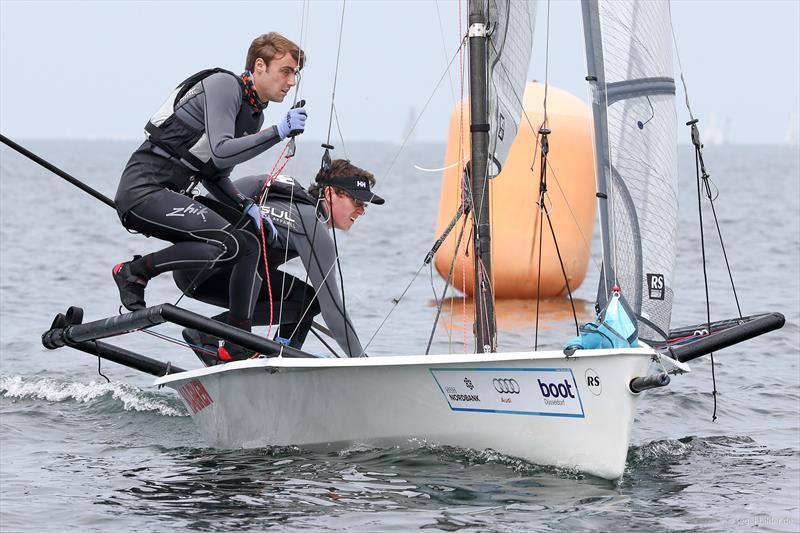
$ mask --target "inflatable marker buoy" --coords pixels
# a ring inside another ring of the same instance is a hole
[[[490,181],[491,203],[490,207],[494,286],[496,298],[536,298],[538,274],[541,269],[541,297],[561,297],[567,294],[566,285],[546,217],[542,229],[542,264],[539,270],[539,250],[540,216],[538,203],[540,174],[540,150],[537,146],[537,132],[543,120],[544,85],[529,81],[523,99],[524,116],[502,171]],[[575,290],[582,282],[587,272],[596,206],[591,111],[579,98],[549,85],[548,94],[549,163],[546,201],[571,290]],[[451,166],[444,171],[436,234],[440,235],[459,208],[463,165],[451,165],[463,155],[466,161],[469,157],[469,102],[462,102],[463,110],[457,104],[451,115],[447,148],[443,167]],[[466,294],[471,297],[474,291],[474,267],[472,253],[463,261],[472,222],[470,217],[455,263],[453,285],[461,291],[463,276],[466,276]],[[449,274],[461,223],[450,234],[436,255],[435,265],[442,278]],[[463,147],[459,147],[460,135],[459,118],[463,116]]]

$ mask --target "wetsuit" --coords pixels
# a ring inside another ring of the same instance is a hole
[[[264,120],[263,109],[267,106],[255,97],[251,79],[218,69],[200,73],[182,83],[152,118],[145,129],[149,137],[132,155],[122,175],[115,198],[118,215],[127,229],[172,242],[173,245],[144,257],[137,273],[147,279],[169,270],[205,268],[232,264],[229,302],[232,315],[242,322],[250,319],[260,280],[256,274],[259,257],[259,242],[253,225],[241,214],[247,198],[238,192],[229,177],[234,165],[255,157],[281,140],[275,126],[259,132]],[[230,209],[212,202],[201,203],[184,194],[198,180]]]
[[[321,313],[336,342],[348,356],[357,357],[363,354],[362,346],[343,307],[336,268],[336,253],[333,240],[326,226],[327,212],[298,184],[289,185],[290,178],[278,176],[268,192],[261,211],[270,216],[277,230],[277,239],[269,246],[268,257],[273,303],[273,322],[277,323],[280,317],[278,336],[289,339],[292,347],[301,347],[311,326],[314,315]],[[214,271],[193,290],[186,294],[204,302],[226,307],[226,285],[231,273],[230,268],[222,268]],[[261,287],[253,319],[254,324],[265,325],[269,323],[270,299],[266,281]],[[257,201],[266,176],[248,176],[236,181],[235,185],[244,194]],[[281,264],[296,257],[300,258],[311,282],[311,286],[302,280],[277,269]],[[176,272],[173,277],[183,291],[197,272],[187,271]],[[263,278],[263,263],[259,267]],[[224,314],[214,318],[222,319]]]

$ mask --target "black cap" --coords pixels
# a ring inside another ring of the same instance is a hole
[[[335,187],[346,192],[355,198],[363,201],[378,205],[384,204],[385,200],[379,196],[371,192],[370,187],[370,180],[364,177],[356,176],[336,176],[336,177],[325,179],[320,181],[321,184]]]

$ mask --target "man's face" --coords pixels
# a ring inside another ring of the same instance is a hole
[[[255,63],[254,80],[254,87],[260,99],[264,102],[282,102],[291,88],[296,85],[297,80],[295,70],[298,65],[296,60],[288,52],[282,56],[273,58],[268,67],[262,58],[258,58]]]
[[[331,209],[331,222],[335,228],[344,231],[348,231],[359,217],[365,214],[367,204],[355,199],[347,193],[329,188],[329,198]]]

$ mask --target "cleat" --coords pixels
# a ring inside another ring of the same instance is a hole
[[[183,338],[199,359],[203,362],[205,366],[212,366],[226,362],[245,360],[251,358],[257,354],[253,351],[222,340],[215,336],[200,331],[195,329],[185,328],[182,332]]]
[[[134,275],[130,269],[130,262],[124,262],[116,265],[112,270],[112,276],[119,289],[121,302],[124,307],[130,311],[134,311],[144,309],[146,305],[144,298],[144,293],[148,280]]]
[[[223,341],[217,351],[219,358],[224,361],[239,361],[248,359],[257,355],[255,351],[245,348],[235,344]]]

